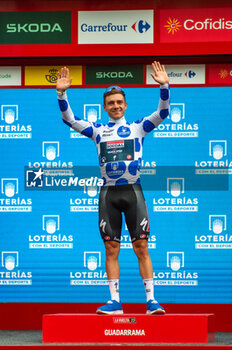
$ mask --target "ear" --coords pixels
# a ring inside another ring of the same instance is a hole
[[[103,104],[103,107],[106,112],[106,106],[107,105]]]

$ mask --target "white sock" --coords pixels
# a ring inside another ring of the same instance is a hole
[[[120,301],[119,294],[119,279],[113,279],[115,280],[111,280],[107,281],[109,282],[109,287],[111,296],[111,300],[116,300],[118,302]]]
[[[151,278],[149,279],[143,279],[145,291],[146,293],[147,303],[150,300],[155,300],[157,302],[154,298],[154,294],[153,279]]]

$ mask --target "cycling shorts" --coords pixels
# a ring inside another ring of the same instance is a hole
[[[132,243],[141,239],[148,239],[150,228],[148,212],[141,185],[137,184],[128,185],[110,186],[101,187],[101,190],[99,200],[99,226],[102,238],[105,241],[112,241],[121,242],[122,217],[123,212],[125,216],[125,221],[130,234]]]

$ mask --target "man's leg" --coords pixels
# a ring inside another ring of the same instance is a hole
[[[120,242],[122,219],[121,213],[112,202],[115,198],[115,194],[112,192],[112,188],[102,188],[99,201],[99,226],[101,234],[103,240],[105,245],[106,257],[106,271],[109,284],[111,299],[107,304],[102,306],[97,309],[97,313],[114,314],[123,314],[122,307],[119,296],[119,278],[120,272],[118,258],[119,253],[120,249]]]
[[[139,240],[134,242],[133,244],[133,248],[136,255],[138,259],[140,275],[141,275],[142,279],[146,279],[153,278],[153,269],[152,264],[148,250],[148,241],[144,239],[145,240]]]
[[[120,274],[120,270],[119,266],[118,257],[120,249],[120,243],[112,241],[107,241],[105,242],[106,260],[106,269],[108,280],[112,280],[119,279]]]

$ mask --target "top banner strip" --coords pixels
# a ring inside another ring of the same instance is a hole
[[[199,8],[197,9],[190,9],[160,10],[160,43],[174,43],[203,42],[232,42],[232,8]]]

